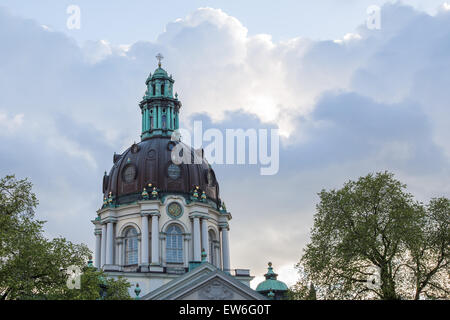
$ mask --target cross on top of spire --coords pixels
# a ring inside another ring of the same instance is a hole
[[[164,58],[162,54],[160,53],[159,52],[156,56],[156,57],[158,61],[158,66],[161,67],[161,60]]]

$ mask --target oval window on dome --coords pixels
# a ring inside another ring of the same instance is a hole
[[[175,180],[179,178],[181,174],[181,169],[179,166],[172,163],[172,164],[169,165],[167,171],[169,178]]]
[[[134,181],[136,177],[136,173],[137,171],[135,166],[134,165],[130,165],[126,167],[123,172],[123,178],[124,182],[129,183]]]
[[[150,159],[155,159],[156,155],[156,151],[153,149],[152,149],[148,152],[147,157]]]

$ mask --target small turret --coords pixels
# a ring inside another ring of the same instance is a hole
[[[257,286],[256,291],[269,298],[275,300],[282,300],[287,298],[287,294],[288,288],[284,282],[277,280],[278,273],[277,275],[273,270],[271,261],[268,264],[268,272],[264,275],[266,280],[262,282]]]
[[[179,128],[179,120],[178,116],[181,105],[177,95],[173,96],[173,85],[174,81],[171,75],[169,76],[165,70],[161,66],[162,55],[159,53],[156,57],[158,60],[158,67],[153,74],[150,73],[146,80],[147,89],[140,104],[142,116],[142,131],[141,136],[142,140],[155,136],[170,136],[175,130]]]

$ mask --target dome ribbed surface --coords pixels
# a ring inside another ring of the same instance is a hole
[[[116,204],[124,204],[134,202],[140,199],[143,188],[148,186],[149,183],[158,188],[161,193],[179,193],[190,194],[194,186],[199,186],[201,190],[206,192],[207,197],[217,203],[219,202],[219,186],[214,173],[210,166],[205,159],[201,159],[201,163],[195,164],[181,164],[177,166],[171,162],[171,148],[180,142],[171,141],[170,137],[159,137],[154,137],[134,144],[120,155],[114,154],[114,164],[108,175],[105,175],[103,181],[103,193],[106,198],[111,191]],[[188,151],[193,158],[194,154],[193,149],[184,144],[183,152]]]

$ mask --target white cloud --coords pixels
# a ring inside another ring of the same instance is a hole
[[[9,132],[17,131],[22,125],[23,124],[24,114],[22,113],[17,114],[11,117],[6,113],[1,111],[0,112],[0,134],[4,133]]]
[[[43,24],[43,25],[40,26],[45,30],[50,32],[53,31],[49,26]]]
[[[110,56],[115,55],[125,57],[127,52],[131,45],[126,44],[117,46],[113,45],[107,40],[101,40],[97,41],[86,41],[82,47],[83,53],[87,62],[91,64],[96,64]]]
[[[441,7],[442,10],[445,11],[450,11],[450,4],[446,2],[444,2]]]
[[[344,43],[353,41],[362,39],[362,38],[359,34],[355,33],[346,33],[342,39],[340,39],[334,40],[335,43],[343,44]]]
[[[77,142],[68,139],[64,137],[61,137],[56,134],[49,137],[46,142],[50,148],[58,151],[59,152],[63,152],[69,156],[78,159],[83,160],[86,164],[90,166],[94,169],[99,168],[96,161],[89,151],[85,150],[79,146]]]

